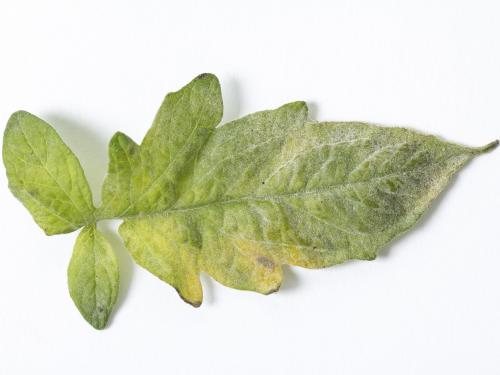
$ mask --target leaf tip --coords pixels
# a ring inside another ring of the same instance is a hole
[[[186,303],[196,308],[198,308],[201,306],[202,302],[201,300],[190,300],[185,296],[184,296],[178,288],[175,288],[180,298]]]
[[[496,140],[491,142],[481,147],[473,148],[473,153],[476,154],[481,154],[489,152],[495,149],[499,145],[499,141],[498,139]]]
[[[30,113],[24,110],[18,110],[14,112],[13,112],[10,117],[13,118],[15,118],[24,116],[31,115]]]
[[[188,303],[192,306],[196,308],[199,308],[200,307],[202,303],[201,301],[197,301],[191,302],[185,301]]]
[[[207,73],[202,73],[195,77],[191,82],[191,84],[195,84],[208,85],[208,87],[215,87],[217,91],[221,92],[220,82],[218,78],[215,74],[206,72]]]
[[[279,284],[278,285],[263,293],[265,295],[270,295],[275,293],[279,291],[281,286],[281,283]]]
[[[14,112],[13,112],[9,118],[7,124],[8,127],[13,125],[15,124],[19,124],[19,122],[26,118],[37,118],[36,116],[27,111],[23,110],[18,110]]]
[[[107,325],[107,321],[103,322],[98,322],[88,321],[93,328],[97,330],[101,331],[105,329]]]
[[[308,105],[306,101],[297,101],[290,103],[290,104],[294,106],[298,109],[304,111],[306,114],[307,117],[309,113],[308,114],[309,110]]]
[[[110,147],[111,147],[116,144],[127,145],[131,145],[135,147],[137,147],[137,145],[129,136],[122,132],[118,131],[113,135],[109,142]]]
[[[19,122],[20,117],[25,116],[28,112],[22,110],[18,110],[18,111],[13,112],[10,116],[7,122],[7,125],[5,131],[7,131],[10,127]]]
[[[196,80],[202,80],[206,79],[211,80],[213,79],[218,81],[218,79],[216,75],[211,73],[202,73],[200,74],[193,79]]]

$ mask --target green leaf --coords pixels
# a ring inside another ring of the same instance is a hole
[[[102,234],[96,229],[96,225],[92,224],[83,228],[77,239],[68,269],[68,284],[71,297],[83,317],[96,329],[101,329],[105,327],[117,297],[119,286],[119,276],[118,263],[110,245]]]
[[[308,120],[307,107],[303,102],[290,103],[274,110],[255,113],[206,133],[191,144],[193,130],[200,121],[200,113],[219,113],[204,123],[212,129],[221,115],[212,105],[219,109],[219,91],[214,77],[205,75],[212,89],[200,96],[196,79],[177,93],[169,94],[159,113],[170,113],[168,126],[160,127],[157,119],[140,147],[122,134],[117,134],[110,143],[109,175],[104,185],[105,207],[120,207],[112,212],[126,218],[119,231],[136,262],[174,287],[185,301],[197,307],[202,303],[202,289],[199,279],[200,272],[206,272],[221,283],[230,287],[268,294],[279,289],[282,281],[282,264],[288,264],[311,268],[327,267],[350,259],[374,259],[381,248],[414,225],[456,172],[474,156],[496,146],[496,142],[478,149],[461,146],[403,128],[390,128],[360,123],[319,123]],[[190,97],[188,110],[180,98]],[[154,198],[142,199],[154,190]],[[149,169],[155,178],[144,177]],[[172,160],[179,164],[172,168]],[[190,144],[190,153],[184,152]]]
[[[85,226],[78,237],[68,271],[69,293],[85,319],[98,330],[105,326],[117,297],[119,279],[117,262],[109,244],[96,228],[96,220],[124,218],[119,232],[136,262],[174,287],[185,301],[197,307],[203,302],[200,272],[205,272],[225,286],[267,294],[278,290],[282,281],[282,265],[287,264],[310,268],[326,267],[352,259],[374,259],[380,249],[415,225],[456,172],[475,156],[495,148],[498,140],[480,148],[465,147],[407,129],[383,127],[364,123],[315,122],[308,119],[307,106],[302,102],[289,103],[275,110],[258,112],[217,128],[223,114],[220,84],[214,75],[203,73],[179,91],[167,95],[142,143],[138,145],[123,133],[116,133],[109,144],[109,166],[102,192],[103,201],[100,209],[94,210],[89,187],[77,158],[48,124],[27,112],[15,112],[9,120],[4,138],[3,156],[11,191],[20,199],[47,234],[65,233]]]
[[[102,193],[103,204],[99,211],[100,217],[107,218],[136,215],[140,213],[166,209],[171,206],[180,193],[179,184],[190,171],[198,151],[210,136],[222,117],[222,102],[220,86],[216,76],[203,73],[181,90],[167,95],[158,112],[150,129],[139,147],[123,134],[117,133],[110,142],[110,162],[109,176],[104,184]]]
[[[74,231],[92,221],[94,209],[90,190],[78,159],[64,143],[52,127],[42,120],[35,116],[23,111],[15,112],[10,118],[5,131],[3,143],[3,158],[9,181],[9,187],[13,194],[24,204],[40,227],[49,235]]]

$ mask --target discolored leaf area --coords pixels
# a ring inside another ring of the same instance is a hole
[[[119,286],[119,273],[117,260],[109,243],[93,224],[85,227],[78,236],[68,270],[68,284],[71,297],[82,315],[94,328],[101,329],[105,327],[117,297]]]
[[[458,170],[474,157],[497,147],[498,140],[480,148],[465,147],[407,129],[352,122],[316,122],[309,119],[305,102],[293,102],[273,110],[258,112],[218,127],[223,110],[220,84],[213,74],[202,74],[180,90],[166,96],[149,130],[140,145],[122,133],[116,133],[109,143],[109,167],[102,191],[102,205],[95,210],[88,184],[78,160],[49,124],[25,111],[16,112],[10,118],[4,135],[3,156],[11,191],[27,208],[41,228],[49,235],[70,232],[83,227],[77,239],[68,269],[70,295],[84,318],[97,329],[104,329],[117,298],[119,283],[118,264],[110,245],[96,227],[98,220],[124,218],[119,231],[129,252],[137,263],[174,287],[186,302],[199,307],[203,298],[200,273],[204,272],[228,287],[268,294],[278,290],[282,282],[282,266],[286,264],[310,268],[328,267],[350,259],[373,260],[380,249],[415,225]]]
[[[497,141],[482,148],[468,148],[403,128],[390,128],[361,123],[314,122],[308,119],[307,105],[302,102],[289,103],[277,109],[255,113],[217,128],[222,112],[219,84],[215,76],[201,75],[177,93],[169,94],[159,111],[152,128],[140,146],[123,134],[117,133],[111,141],[109,173],[104,185],[102,216],[117,215],[126,218],[119,231],[136,262],[174,287],[185,301],[197,307],[202,303],[202,289],[199,279],[200,272],[205,272],[225,286],[267,294],[278,290],[282,281],[282,264],[311,268],[327,267],[351,259],[373,260],[381,248],[414,225],[459,169],[476,155],[495,147]]]

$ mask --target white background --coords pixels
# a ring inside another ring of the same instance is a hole
[[[11,112],[23,108],[49,121],[80,158],[97,200],[107,165],[107,141],[119,129],[140,142],[165,94],[179,88],[201,72],[212,72],[220,76],[225,104],[225,122],[257,110],[272,108],[299,98],[309,102],[313,118],[324,120],[357,120],[407,126],[475,147],[500,137],[499,91],[500,85],[500,6],[497,1],[187,1],[6,1],[0,3],[0,121],[5,124]],[[500,150],[477,159],[467,166],[416,229],[384,250],[375,262],[351,262],[325,270],[285,269],[286,279],[281,292],[268,296],[231,290],[204,276],[205,304],[197,310],[181,301],[173,289],[133,263],[114,231],[117,221],[101,225],[118,253],[122,275],[120,297],[108,329],[96,332],[80,316],[66,292],[66,268],[77,233],[46,238],[21,204],[9,193],[3,170],[0,179],[0,374],[409,374],[500,374],[500,244]]]

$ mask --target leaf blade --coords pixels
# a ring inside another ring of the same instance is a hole
[[[168,94],[159,109],[151,127],[138,148],[128,154],[115,149],[115,145],[110,143],[110,165],[107,178],[104,183],[103,191],[129,196],[129,203],[124,206],[122,202],[109,203],[111,194],[103,194],[103,206],[99,211],[99,216],[105,218],[128,216],[137,214],[141,212],[168,208],[174,202],[177,197],[176,183],[184,178],[189,171],[197,154],[222,118],[222,99],[219,81],[214,75],[205,73],[200,75],[178,91]],[[125,185],[116,183],[114,171],[119,170],[116,166],[125,158],[130,158],[130,162],[133,167]]]
[[[137,164],[136,160],[139,147],[130,137],[118,131],[112,138],[109,143],[109,164],[108,173],[105,181],[102,187],[102,204],[98,210],[97,215],[102,218],[108,217],[111,218],[118,212],[124,212],[127,208],[133,204],[133,198],[131,192],[131,182],[133,171]]]
[[[52,127],[44,121],[33,115],[23,111],[18,111],[10,117],[5,131],[3,144],[3,158],[9,182],[9,187],[14,195],[21,201],[30,212],[37,223],[48,235],[71,232],[93,220],[94,211],[90,189],[78,159],[64,143]]]
[[[118,295],[119,285],[119,272],[117,259],[110,245],[93,223],[83,228],[77,239],[68,268],[68,284],[70,295],[78,309],[87,322],[97,329],[103,329],[106,325]]]
[[[195,295],[185,286],[193,286],[173,276],[180,268],[186,270],[197,285],[199,272],[205,272],[226,286],[268,294],[279,289],[282,277],[281,264],[289,264],[312,268],[326,267],[351,259],[374,259],[379,249],[414,225],[451,178],[479,150],[460,146],[402,128],[388,128],[358,123],[308,123],[300,104],[292,103],[275,110],[258,113],[218,128],[201,152],[193,171],[184,184],[184,191],[171,209],[126,219],[120,228],[120,233],[136,262],[176,288],[183,299],[198,305],[202,290]],[[260,140],[238,132],[235,137],[229,137],[234,129],[251,129]],[[241,158],[241,150],[251,150]],[[227,138],[240,140],[230,143]],[[191,255],[179,257],[182,252]]]

